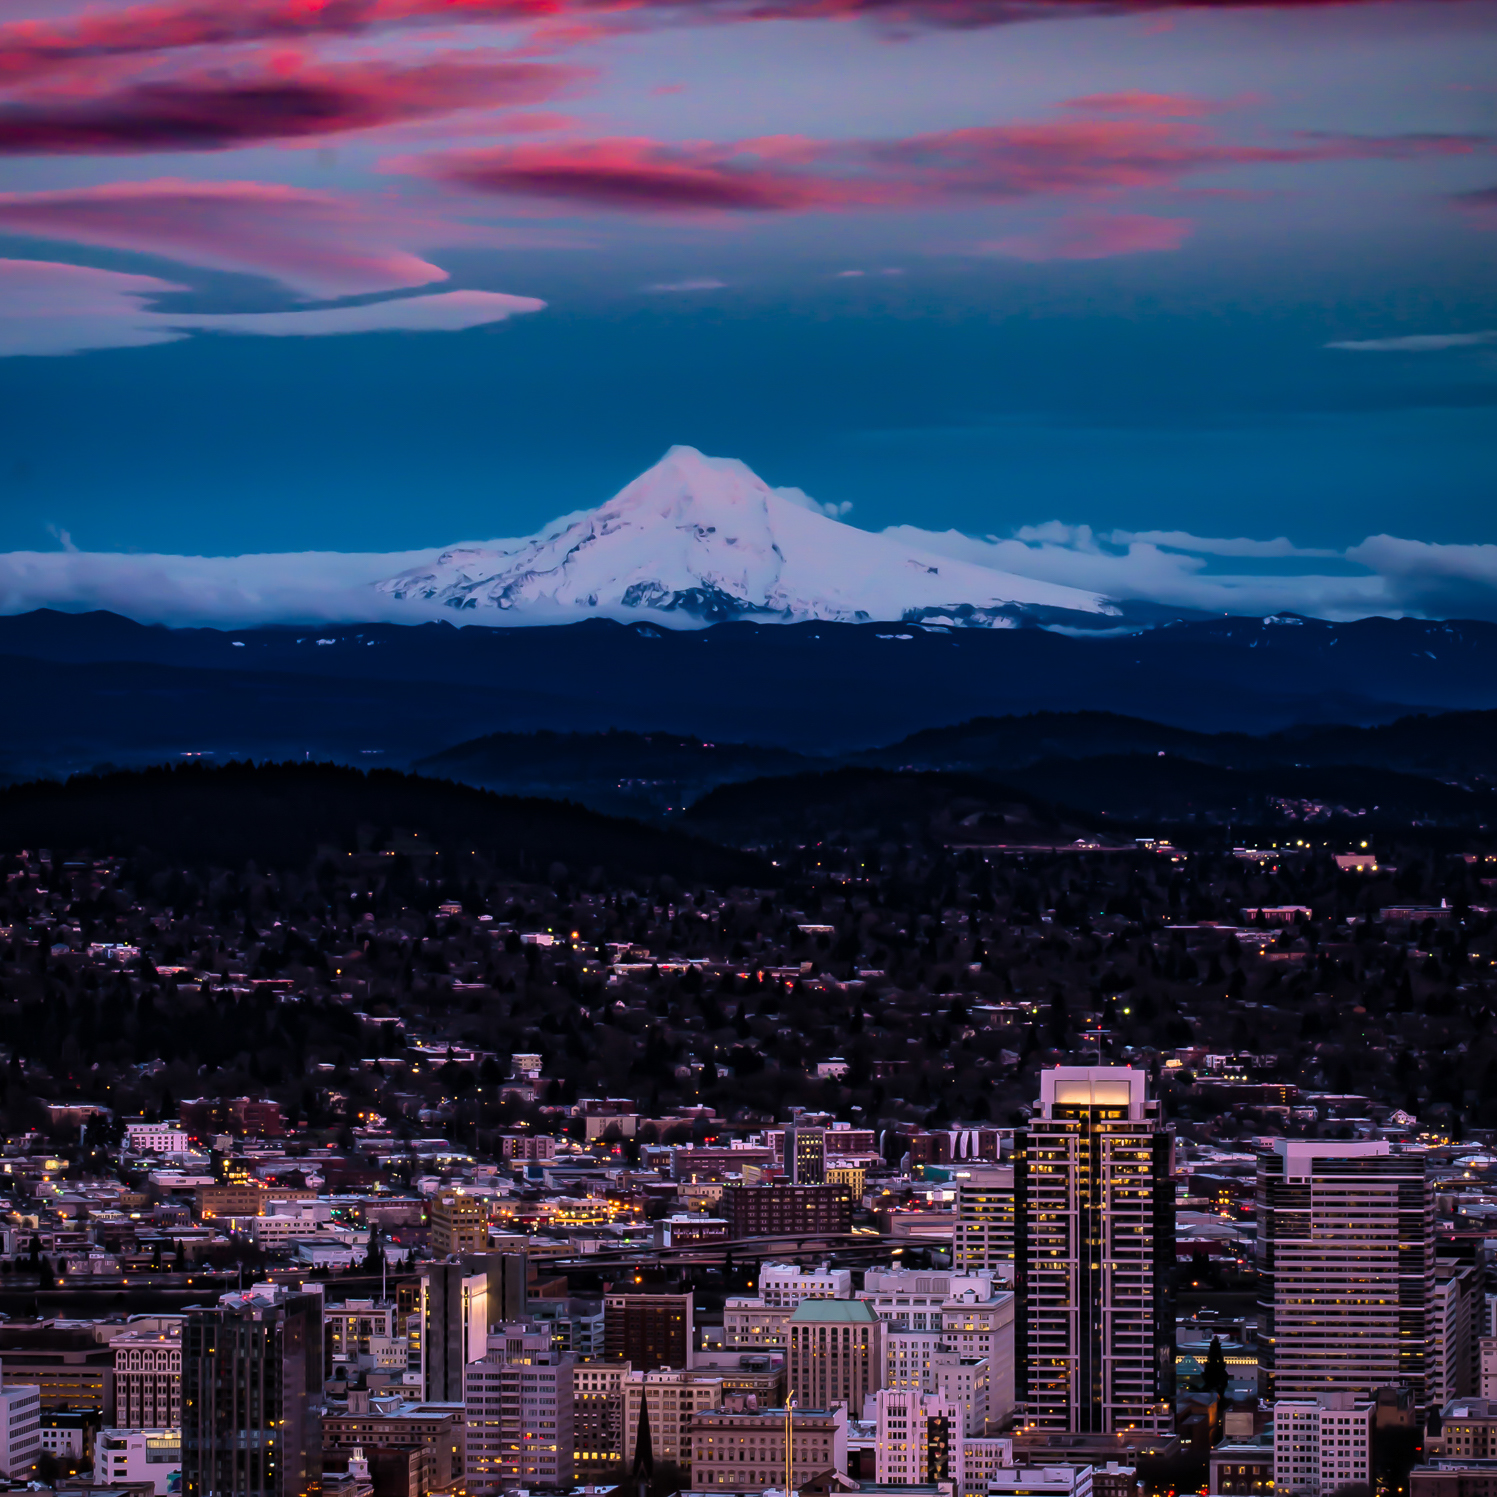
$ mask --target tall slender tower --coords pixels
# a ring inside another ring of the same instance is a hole
[[[1260,1344],[1271,1398],[1299,1398],[1334,1392],[1370,1397],[1380,1386],[1407,1385],[1417,1406],[1426,1400],[1430,1371],[1435,1264],[1431,1186],[1423,1153],[1393,1153],[1388,1143],[1285,1139],[1259,1157],[1257,1248],[1263,1310]]]
[[[1158,1102],[1147,1099],[1147,1074],[1125,1067],[1057,1067],[1040,1072],[1041,1093],[1034,1115],[1015,1140],[1016,1273],[1021,1318],[1017,1338],[1029,1425],[1069,1432],[1166,1431],[1172,1426],[1174,1311],[1171,1283],[1175,1254],[1171,1135],[1163,1129]]]

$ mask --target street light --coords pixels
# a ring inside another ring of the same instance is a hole
[[[786,1407],[785,1460],[785,1497],[790,1497],[791,1492],[792,1466],[793,1416],[795,1396],[793,1391],[787,1394]]]

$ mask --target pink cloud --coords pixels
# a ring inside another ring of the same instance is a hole
[[[56,21],[14,21],[0,27],[0,80],[24,82],[79,63],[122,57],[159,56],[186,49],[365,35],[383,28],[529,21],[564,31],[568,24],[592,25],[632,13],[648,12],[662,23],[710,20],[755,20],[788,18],[869,17],[903,25],[984,26],[1071,15],[1160,14],[1196,9],[1241,8],[1292,10],[1371,3],[1375,0],[684,0],[433,0],[164,0],[82,13]]]
[[[1039,196],[1102,197],[1133,189],[1173,188],[1192,173],[1243,166],[1304,164],[1346,159],[1408,159],[1426,155],[1467,154],[1488,142],[1467,136],[1360,137],[1299,135],[1277,146],[1221,142],[1203,126],[1171,119],[1095,119],[975,127],[895,140],[833,141],[794,137],[768,137],[745,141],[667,143],[641,138],[600,138],[449,151],[391,161],[388,168],[423,175],[474,192],[593,208],[646,213],[829,211],[1019,200]]]
[[[1215,100],[1194,96],[1128,90],[1118,92],[1085,96],[1066,101],[1062,107],[1070,110],[1103,115],[1132,115],[1156,118],[1193,118],[1228,111],[1259,100],[1258,96],[1244,96],[1229,100]]]
[[[1091,260],[1145,252],[1176,251],[1195,227],[1189,219],[1156,217],[1142,214],[1115,214],[1111,215],[1076,215],[1059,220],[1033,233],[1009,236],[980,246],[983,251],[1035,262],[1058,260]]]
[[[227,149],[263,142],[310,139],[441,115],[476,106],[525,105],[549,101],[589,74],[583,70],[536,62],[476,62],[458,54],[407,65],[371,62],[336,65],[305,64],[296,56],[277,57],[269,68],[206,71],[161,81],[141,82],[96,93],[76,90],[15,100],[0,105],[0,155],[104,154]]]
[[[210,268],[269,276],[313,296],[337,296],[422,285],[447,278],[444,270],[397,245],[400,228],[390,216],[335,194],[272,184],[245,181],[199,182],[167,178],[33,193],[0,193],[0,231],[145,253]]]
[[[178,336],[169,329],[151,326],[143,304],[150,297],[182,288],[152,277],[49,262],[0,259],[0,355],[65,355],[91,348],[137,346],[169,341]]]
[[[889,193],[876,182],[863,184],[789,170],[746,144],[674,146],[639,138],[607,138],[591,141],[481,148],[392,161],[391,168],[411,171],[474,191],[632,211],[677,213],[711,211],[779,212],[873,204],[887,200]]]
[[[0,259],[0,357],[67,355],[95,349],[138,347],[180,340],[194,331],[270,337],[323,337],[378,332],[453,332],[493,324],[543,309],[546,303],[534,298],[477,290],[463,290],[346,306],[260,313],[186,313],[154,310],[152,299],[183,288],[153,277],[51,262]]]

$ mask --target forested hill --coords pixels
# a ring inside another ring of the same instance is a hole
[[[587,880],[595,870],[612,879],[665,876],[717,885],[768,885],[775,870],[761,860],[692,835],[595,812],[568,802],[504,796],[468,786],[389,770],[364,771],[328,763],[243,763],[209,766],[198,763],[25,783],[0,789],[0,852],[46,846],[62,856],[147,853],[167,864],[237,867],[251,861],[266,867],[306,867],[323,849],[345,854],[388,852],[418,861],[436,855],[443,881],[461,880],[471,858],[507,874],[546,881],[559,863],[573,880]]]

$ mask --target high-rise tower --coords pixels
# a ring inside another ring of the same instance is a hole
[[[1335,1392],[1369,1397],[1378,1387],[1406,1385],[1418,1405],[1426,1399],[1432,1336],[1430,1313],[1435,1271],[1432,1195],[1423,1154],[1393,1152],[1388,1143],[1284,1139],[1259,1158],[1257,1251],[1261,1288],[1260,1358],[1268,1376],[1270,1398],[1305,1398]]]
[[[1016,1273],[1020,1307],[1018,1346],[1028,1422],[1035,1427],[1076,1432],[1108,1432],[1125,1429],[1166,1431],[1172,1424],[1174,1313],[1171,1284],[1175,1256],[1171,1136],[1163,1129],[1158,1103],[1147,1098],[1147,1074],[1125,1067],[1057,1067],[1040,1072],[1041,1093],[1034,1116],[1015,1138]]]

